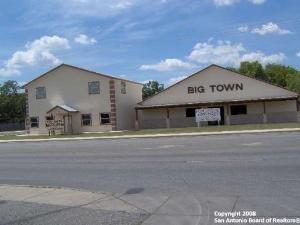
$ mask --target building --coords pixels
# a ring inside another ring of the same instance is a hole
[[[136,104],[142,100],[142,84],[127,80],[102,74],[73,66],[62,64],[24,85],[27,96],[26,114],[27,112],[26,129],[32,134],[47,134],[51,131],[66,133],[96,132],[103,131],[120,130],[133,129],[135,125],[135,113],[134,108]]]
[[[204,69],[169,87],[163,91],[139,103],[136,107],[136,127],[147,128],[191,127],[196,126],[195,117],[195,109],[200,108],[220,108],[221,118],[221,124],[243,124],[266,123],[289,122],[297,121],[297,102],[298,94],[277,86],[255,79],[237,73],[216,65],[212,65]],[[204,126],[216,124],[216,122],[205,122]]]

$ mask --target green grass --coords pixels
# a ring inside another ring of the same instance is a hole
[[[61,138],[84,137],[106,137],[113,136],[136,135],[140,135],[163,134],[176,134],[180,133],[205,132],[231,131],[254,130],[274,129],[287,128],[300,128],[300,123],[299,122],[295,123],[286,123],[266,124],[262,124],[240,125],[234,125],[212,126],[208,126],[197,128],[198,127],[181,128],[159,129],[146,129],[136,130],[117,132],[92,133],[74,134],[67,134],[50,136],[46,135],[19,136],[14,135],[10,135],[0,136],[0,140],[8,140],[31,139],[42,139]]]

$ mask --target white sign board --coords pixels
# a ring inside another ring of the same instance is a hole
[[[196,121],[197,123],[203,121],[219,121],[221,120],[220,109],[221,108],[207,108],[203,109],[196,109],[195,112]]]

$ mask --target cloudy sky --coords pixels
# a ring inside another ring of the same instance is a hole
[[[62,63],[66,63],[96,71],[137,81],[158,80],[164,84],[169,85],[213,63],[225,66],[238,66],[240,61],[246,60],[251,61],[259,60],[262,64],[273,63],[280,63],[293,66],[300,69],[300,0],[294,0],[155,0],[7,0],[0,0],[0,25],[1,29],[0,36],[1,45],[0,54],[0,82],[10,79],[16,80],[21,83],[27,82],[44,72]]]

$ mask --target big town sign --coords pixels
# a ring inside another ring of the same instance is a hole
[[[227,91],[225,92],[232,91],[242,91],[243,89],[243,83],[233,83],[231,84],[217,84],[209,85],[206,87],[201,85],[197,86],[191,86],[187,87],[187,90],[188,94],[205,93],[207,89],[213,93],[216,92],[220,92]]]

